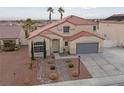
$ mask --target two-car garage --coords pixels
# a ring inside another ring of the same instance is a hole
[[[99,45],[99,43],[77,43],[76,46],[76,54],[80,54],[93,53],[98,53]]]
[[[87,31],[88,32],[85,31],[81,31],[83,32],[78,34],[80,35],[75,36],[74,35],[70,41],[72,41],[68,44],[70,44],[70,53],[73,54],[83,54],[94,53],[98,53],[103,52],[103,42],[104,38],[103,38],[98,35]]]

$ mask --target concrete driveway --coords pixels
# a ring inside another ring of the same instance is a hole
[[[89,71],[93,78],[91,79],[80,80],[64,82],[54,83],[56,84],[49,84],[52,85],[124,85],[124,78],[123,80],[124,76],[124,49],[120,48],[108,48],[110,49],[106,49],[105,48],[104,53],[90,54],[83,54],[79,55],[81,56],[81,61],[86,67],[88,71]]]
[[[88,70],[94,78],[108,77],[111,76],[124,75],[124,49],[121,49],[113,48],[111,49],[107,49],[103,52],[105,53],[91,54],[84,54],[80,55],[81,57],[81,62],[86,66]]]

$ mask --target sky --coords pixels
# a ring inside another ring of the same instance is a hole
[[[48,16],[47,7],[0,7],[0,20],[17,20],[30,18],[35,19],[48,19]],[[123,13],[124,15],[124,7],[63,7],[64,11],[65,9],[64,17],[70,15],[74,15],[79,16],[84,18],[88,18],[92,19],[97,18],[106,18],[112,15],[113,14]],[[52,19],[59,19],[60,17],[60,15],[58,11],[58,7],[53,7],[54,11],[54,13],[52,15]]]

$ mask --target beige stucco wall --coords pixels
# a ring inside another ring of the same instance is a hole
[[[0,45],[4,45],[3,40],[0,40]]]
[[[32,42],[37,42],[44,41],[45,39],[46,43],[46,47],[48,57],[49,56],[51,51],[50,52],[51,47],[51,43],[49,39],[39,36],[37,36],[28,40],[29,53],[30,58],[31,56],[31,42],[34,41]]]
[[[70,43],[70,53],[72,54],[76,54],[76,43],[97,43],[98,41],[99,45],[99,52],[102,52],[103,50],[103,40],[93,36],[85,37],[87,36],[83,37],[82,37],[75,40],[71,42]]]
[[[21,30],[21,31],[19,36],[21,45],[28,45],[28,41],[26,37],[25,39],[25,33],[22,27]]]
[[[46,36],[50,37],[52,39],[59,39],[60,44],[59,47],[60,45],[59,49],[60,53],[63,52],[63,45],[64,41],[63,43],[63,38],[59,36],[51,34],[46,34]],[[50,40],[51,44],[50,46],[51,48],[51,53],[52,51],[52,40]]]
[[[99,26],[99,34],[103,35],[106,34],[107,34],[107,38],[105,39],[111,40],[112,40],[112,41],[117,43],[117,46],[121,46],[123,44],[124,46],[124,24],[119,24],[105,23],[100,23]]]
[[[60,25],[55,27],[51,29],[50,30],[61,35],[66,36],[70,36],[75,34],[81,31],[89,31],[93,32],[93,26],[95,25],[79,25],[77,26],[72,24],[68,22],[64,22],[66,23],[60,24]],[[70,28],[70,32],[68,33],[63,33],[63,26],[69,26]]]
[[[75,54],[76,52],[76,43],[80,42],[81,43],[86,43],[97,42],[101,43],[99,45],[99,51],[102,51],[103,40],[102,40],[98,38],[93,36],[87,37],[82,37],[77,39],[73,41],[68,42],[69,44],[70,49],[69,48],[65,47],[65,42],[62,37],[55,35],[51,34],[47,34],[45,35],[51,38],[51,39],[46,39],[48,38],[40,37],[42,36],[37,36],[33,38],[28,40],[29,52],[29,56],[31,56],[31,41],[36,42],[41,41],[45,39],[46,40],[46,44],[47,48],[46,46],[47,51],[47,55],[51,55],[49,54],[52,53],[52,40],[50,40],[53,39],[59,39],[60,43],[60,53],[62,53],[64,48],[69,49],[67,50],[71,50],[70,51],[70,53]],[[60,25],[50,29],[50,31],[52,31],[59,34],[63,36],[70,36],[75,34],[81,31],[89,31],[93,32],[93,26],[95,25],[84,25],[76,26],[68,22],[66,22]],[[63,26],[70,26],[70,32],[68,33],[63,33]]]

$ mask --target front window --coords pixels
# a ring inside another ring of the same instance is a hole
[[[68,46],[68,42],[65,42],[65,46]]]
[[[35,42],[34,45],[34,52],[36,53],[45,51],[44,50],[43,42]]]
[[[96,31],[96,26],[93,26],[93,31]]]
[[[64,33],[68,33],[70,29],[70,27],[68,26],[64,26],[63,29]]]

